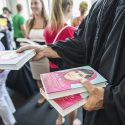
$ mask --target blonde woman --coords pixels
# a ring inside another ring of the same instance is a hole
[[[45,29],[44,34],[45,40],[47,44],[56,43],[58,41],[64,40],[68,38],[73,38],[74,36],[74,31],[77,29],[73,27],[68,25],[67,23],[70,18],[72,17],[72,13],[73,1],[71,0],[52,0],[51,14],[49,23],[47,27]],[[75,112],[73,112],[69,114],[69,117],[70,125],[73,125],[73,122],[75,118]],[[50,70],[53,71],[60,70],[57,64],[56,66],[55,64],[50,62]],[[56,125],[60,125],[62,124],[64,119],[59,115],[56,121]]]
[[[44,37],[47,44],[55,43],[57,41],[65,40],[67,38],[73,38],[74,36],[74,31],[77,29],[73,27],[68,25],[67,23],[70,18],[72,17],[72,13],[73,1],[71,0],[52,0],[51,14],[49,23],[47,27],[45,28],[44,33]],[[58,66],[52,63],[51,62],[50,67],[51,71],[59,70]]]
[[[77,17],[73,19],[72,24],[72,26],[77,27],[78,27],[84,18],[85,18],[87,10],[88,10],[88,3],[86,1],[82,1],[79,6],[80,16]]]

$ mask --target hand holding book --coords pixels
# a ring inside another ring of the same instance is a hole
[[[41,78],[44,89],[44,90],[41,89],[40,91],[41,93],[53,106],[62,116],[64,116],[68,114],[78,108],[82,106],[87,110],[95,110],[100,109],[103,107],[103,103],[104,89],[101,87],[105,87],[107,83],[107,80],[91,67],[89,66],[82,66],[84,67],[79,67],[65,70],[53,72],[49,73],[41,74]]]
[[[0,51],[0,69],[5,70],[5,69],[10,70],[18,70],[27,62],[32,58],[35,56],[35,51],[33,50],[28,50],[21,53],[16,53],[16,51],[15,50],[11,50],[9,51]]]
[[[83,107],[85,109],[89,111],[91,111],[101,109],[103,108],[103,104],[104,92],[104,88],[100,87],[96,87],[96,86],[90,83],[91,82],[85,79],[83,79],[82,78],[81,83],[83,83],[85,88],[86,88],[89,93],[89,97],[88,97],[86,102]]]
[[[45,57],[54,58],[60,58],[59,55],[55,52],[57,51],[55,51],[50,47],[45,46],[47,45],[28,45],[23,47],[22,47],[17,50],[17,53],[20,53],[26,50],[34,49],[36,53],[36,54],[33,59],[33,61],[39,61],[41,59]]]
[[[43,58],[44,58],[43,49],[47,46],[45,45],[41,45],[43,46],[37,45],[26,45],[28,46],[21,47],[17,50],[16,51],[17,53],[21,53],[25,51],[25,50],[29,50],[33,49],[36,53],[36,55],[31,59],[34,61],[38,61]]]

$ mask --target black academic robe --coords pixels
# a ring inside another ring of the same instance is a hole
[[[39,92],[36,82],[33,78],[32,75],[29,63],[27,63],[19,70],[13,70],[9,72],[6,82],[6,86],[13,90],[17,92],[25,98],[27,99],[32,97],[34,95]]]
[[[125,4],[125,0],[98,0],[93,6],[88,16],[84,22],[82,22],[82,23],[78,29],[75,34],[75,38],[73,39],[69,39],[64,42],[59,42],[54,45],[49,45],[55,50],[56,50],[59,55],[60,55],[61,59],[57,60],[50,60],[56,63],[58,63],[59,61],[60,66],[69,68],[74,67],[86,65],[89,65],[96,69],[97,71],[107,79],[109,84],[106,86],[104,96],[104,109],[95,111],[88,112],[86,113],[84,125],[125,125],[125,56]]]

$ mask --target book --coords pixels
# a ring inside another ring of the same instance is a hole
[[[45,90],[40,89],[40,93],[45,97],[43,98],[46,98],[49,103],[59,112],[57,113],[61,113],[59,114],[63,116],[63,117],[75,110],[79,108],[85,104],[86,102],[86,98],[88,97],[88,93],[87,92],[79,94],[72,95],[68,96],[55,99],[47,99],[46,95],[44,91]]]
[[[30,40],[32,39],[22,38],[17,38],[17,42],[20,42],[22,44],[26,44],[39,45],[39,43],[43,43],[44,44],[42,46],[47,46],[45,45],[44,45],[45,41],[45,40],[34,39]]]
[[[83,85],[83,84],[80,83],[80,80],[84,78],[88,80],[93,84],[97,86],[100,86],[105,87],[107,80],[92,68],[89,66],[85,66],[83,67],[73,68],[71,69],[59,71],[49,73],[41,74],[41,79],[45,92],[46,95],[48,99],[53,99],[58,98],[75,94],[82,93],[87,91]]]
[[[28,61],[34,56],[35,56],[35,51],[33,50],[27,50],[21,53],[16,53],[16,50],[12,50],[8,51],[0,51],[0,69],[6,70],[4,69],[11,70],[18,70]]]
[[[0,18],[0,26],[6,27],[7,25],[7,19],[5,18]]]
[[[17,42],[23,43],[34,44],[32,45],[36,44],[38,44],[29,39],[25,38],[17,38]]]
[[[0,40],[1,40],[3,36],[4,38],[4,34],[2,33],[0,33]]]

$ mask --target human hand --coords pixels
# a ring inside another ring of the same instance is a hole
[[[20,43],[21,48],[22,47],[30,45],[29,43]]]
[[[56,53],[58,52],[54,51],[51,47],[46,47],[43,51],[44,55],[49,58],[60,58],[60,56]]]
[[[33,50],[37,53],[36,54],[32,59],[33,61],[37,61],[45,57],[43,51],[46,47],[44,44],[43,46],[37,45],[27,45],[22,47],[21,47],[17,50],[15,51],[18,53],[25,52],[23,51],[28,50],[35,49]]]
[[[84,79],[82,80],[81,81],[81,82],[88,91],[89,92],[89,96],[86,102],[83,107],[85,110],[90,111],[102,109],[103,107],[104,92],[104,88],[100,87],[96,87],[96,86],[91,84],[88,80]]]

